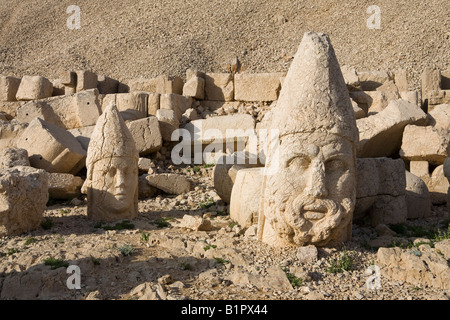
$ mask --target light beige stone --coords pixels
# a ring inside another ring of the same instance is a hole
[[[263,180],[263,172],[264,168],[250,168],[244,169],[244,168],[237,171],[230,198],[230,218],[238,223],[242,228],[247,228],[258,222],[258,217],[260,198],[254,195],[261,195],[262,184]]]
[[[190,191],[190,182],[183,176],[176,174],[163,173],[165,174],[156,174],[145,176],[149,184],[169,194],[182,194],[186,193]]]
[[[16,167],[0,170],[0,187],[1,191],[0,204],[0,236],[18,235],[22,233],[31,231],[38,228],[42,220],[44,211],[48,200],[48,179],[45,171],[25,166],[16,166]]]
[[[428,93],[431,91],[440,90],[441,88],[441,74],[439,70],[426,67],[428,68],[425,68],[421,76],[422,98],[424,100],[428,97]]]
[[[21,80],[19,87],[16,94],[16,99],[20,101],[32,100],[43,99],[52,96],[53,91],[53,87],[51,82],[46,78],[39,76],[24,76]]]
[[[192,101],[190,98],[182,95],[174,94],[162,94],[160,97],[160,109],[172,110],[176,113],[178,121],[180,121],[181,123],[182,116],[185,111],[191,107]]]
[[[428,114],[429,125],[433,126],[434,128],[446,130],[448,132],[450,132],[450,105],[448,104],[442,104],[434,107]]]
[[[97,74],[91,71],[85,70],[77,70],[76,73],[77,75],[76,92],[79,92],[85,90],[97,88],[98,80],[98,78]]]
[[[118,89],[119,81],[104,75],[99,75],[98,78],[97,88],[100,94],[113,94],[118,93]]]
[[[234,86],[233,75],[228,73],[208,73],[204,76],[205,82],[205,100],[220,101],[230,101],[234,100]]]
[[[407,171],[406,172],[406,200],[408,211],[407,219],[427,218],[431,216],[431,198],[430,193],[426,184],[422,179],[418,177]]]
[[[410,161],[410,172],[416,176],[422,179],[426,179],[430,178],[429,168],[429,164],[428,161],[422,161],[424,160],[420,161]]]
[[[136,78],[128,80],[127,79],[126,83],[128,87],[128,91],[126,92],[140,91],[157,93],[156,89],[157,81],[155,78],[149,78],[151,79],[145,78]]]
[[[20,137],[27,127],[28,125],[20,122],[15,119],[10,121],[6,121],[0,120],[0,149],[9,148],[15,148],[17,144],[16,141],[18,137]]]
[[[80,177],[69,174],[63,173],[47,173],[48,177],[48,187],[49,197],[55,199],[64,199],[69,200],[77,197],[81,195],[81,188],[84,182],[84,180]]]
[[[203,219],[201,216],[184,215],[182,220],[181,223],[180,227],[189,229],[195,231],[209,231],[212,229],[212,225],[210,220],[206,219]]]
[[[443,164],[445,158],[450,155],[450,137],[447,131],[437,130],[430,126],[425,127],[412,125],[407,125],[404,130],[400,154],[403,159],[414,161],[427,161],[431,164],[438,165]]]
[[[110,95],[106,95],[103,100],[102,105],[103,109],[112,103],[116,105],[121,115],[124,120],[135,120],[143,118],[148,116],[148,101],[149,97],[147,92],[139,92],[135,92],[127,93],[122,93]]]
[[[437,105],[446,104],[450,104],[450,90],[438,90],[436,91],[429,91],[428,94],[428,112],[431,112]]]
[[[69,70],[67,71],[63,71],[60,75],[60,77],[61,83],[67,86],[76,87],[77,79],[77,74],[75,71],[71,71]]]
[[[156,188],[150,185],[146,177],[149,174],[144,174],[139,176],[138,181],[138,199],[145,199],[157,195],[160,191]]]
[[[159,122],[160,130],[162,138],[164,142],[168,142],[171,141],[171,137],[173,132],[177,129],[179,128],[180,123],[175,112],[176,111],[165,109],[160,109],[156,111],[156,116]]]
[[[435,246],[436,251],[438,251],[442,253],[445,259],[449,260],[450,258],[450,239],[446,239],[435,243],[434,248]]]
[[[381,112],[375,115],[370,116],[366,118],[358,119],[357,124],[359,130],[360,138],[358,157],[380,157],[389,156],[396,153],[401,147],[404,128],[409,124],[413,124],[426,119],[426,114],[417,106],[403,100],[396,100],[390,102],[388,106]]]
[[[413,91],[403,91],[399,92],[400,96],[400,98],[414,104],[419,106],[420,105],[419,100],[419,92],[415,90]]]
[[[305,33],[296,55],[289,69],[271,120],[271,129],[278,129],[281,142],[277,148],[267,153],[265,167],[266,173],[263,180],[263,190],[258,221],[258,238],[268,244],[276,246],[303,246],[311,244],[318,246],[337,245],[350,239],[353,213],[356,193],[356,149],[358,142],[358,133],[353,109],[343,75],[329,38],[326,34]],[[269,174],[272,169],[274,174]]]
[[[76,138],[83,148],[83,149],[87,151],[92,133],[95,127],[95,125],[91,126],[81,127],[69,130],[68,131]]]
[[[367,91],[373,91],[384,84],[387,81],[392,80],[391,76],[388,72],[384,71],[358,71],[357,73],[360,80],[362,90]]]
[[[99,118],[92,134],[88,150],[86,163],[87,169],[86,181],[88,208],[88,218],[100,221],[110,221],[135,218],[138,213],[138,153],[132,136],[118,110],[114,104],[110,104]]]
[[[175,77],[172,79],[168,79],[170,78],[166,75],[161,75],[156,78],[155,82],[156,86],[155,87],[156,93],[163,94],[175,94],[182,95],[183,87],[184,84],[182,79],[179,77]]]
[[[8,76],[0,75],[0,101],[17,101],[16,96],[21,80],[22,79],[10,76]]]
[[[355,68],[347,65],[345,65],[340,67],[346,84],[349,91],[360,91],[361,89],[361,84],[357,72]]]
[[[407,71],[404,69],[399,69],[401,70],[397,70],[394,74],[394,80],[395,84],[400,92],[407,91],[409,90],[408,79],[407,75]]]
[[[355,116],[356,119],[360,119],[366,117],[367,115],[365,111],[361,108],[360,108],[356,102],[352,100],[353,101],[351,101]]]
[[[39,118],[35,118],[28,126],[17,140],[17,147],[25,149],[28,151],[31,166],[51,172],[67,173],[76,174],[84,165],[86,152],[72,134],[61,128],[45,121]]]
[[[150,116],[156,116],[157,110],[161,109],[160,108],[160,94],[149,92],[148,93],[148,108],[147,115]]]
[[[274,101],[278,99],[278,95],[281,88],[280,78],[286,75],[283,73],[257,73],[253,74],[247,73],[235,74],[234,79],[234,99],[240,101]]]
[[[4,169],[17,166],[30,166],[30,164],[27,150],[23,149],[13,148],[7,148],[3,149],[0,149],[0,169]]]
[[[26,102],[14,101],[0,101],[0,112],[3,112],[9,120],[11,120],[17,116],[17,109],[18,109]]]
[[[430,181],[428,183],[428,187],[431,194],[431,200],[433,204],[437,205],[441,205],[447,203],[447,194],[450,187],[449,180],[445,177],[444,170],[444,165],[439,165],[432,172]]]
[[[186,96],[194,97],[196,99],[203,100],[204,98],[205,85],[205,81],[204,79],[200,77],[195,76],[191,78],[184,84],[183,89],[183,95]]]
[[[145,155],[150,153],[158,151],[162,146],[162,138],[159,126],[158,120],[155,116],[150,117],[128,122],[127,126],[135,142],[136,148],[140,156]]]

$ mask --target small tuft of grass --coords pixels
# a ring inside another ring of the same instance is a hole
[[[189,263],[185,262],[181,262],[180,264],[180,268],[183,270],[189,270],[189,271],[193,269],[192,267]]]
[[[437,242],[442,241],[448,239],[450,239],[450,227],[449,225],[446,231],[437,230],[439,231],[433,235],[432,240],[433,242]]]
[[[230,223],[229,227],[232,229],[234,227],[238,225],[238,223],[237,222],[234,222]]]
[[[198,166],[194,166],[193,168],[193,172],[196,173],[200,172],[201,168]]]
[[[9,256],[13,255],[14,254],[19,252],[20,251],[14,248],[8,248],[7,251],[6,255]]]
[[[295,276],[294,274],[290,273],[289,267],[282,270],[285,272],[286,276],[288,279],[293,288],[300,287],[302,286],[303,280],[300,278]]]
[[[353,269],[353,265],[354,263],[352,255],[350,255],[348,251],[344,248],[344,250],[341,256],[337,259],[333,259],[330,263],[327,269],[327,272],[332,273],[341,273],[344,271],[350,271]]]
[[[60,213],[64,215],[64,214],[68,214],[69,212],[69,211],[65,209],[61,209],[60,212]]]
[[[209,168],[215,167],[215,164],[213,163],[209,164],[206,164],[202,167],[206,169]]]
[[[51,218],[47,217],[41,222],[41,227],[45,230],[50,230],[53,226],[54,224]]]
[[[100,265],[100,259],[98,258],[96,258],[91,255],[90,256],[91,262],[95,265]]]
[[[205,246],[204,249],[206,251],[207,251],[212,248],[217,248],[217,246],[215,245],[209,245],[209,244]]]
[[[214,257],[214,259],[218,262],[216,263],[221,264],[223,265],[229,263],[229,261],[221,258],[219,257]]]
[[[124,256],[128,256],[133,254],[135,250],[134,249],[130,244],[127,244],[123,246],[118,248],[118,249],[122,254]]]
[[[37,242],[37,239],[33,237],[28,237],[26,240],[25,238],[24,245],[29,245],[33,243]]]
[[[113,226],[102,226],[101,228],[105,230],[121,230],[130,229],[134,229],[135,226],[128,220],[124,220],[124,221],[117,223]]]
[[[206,200],[201,202],[200,203],[199,205],[201,209],[207,209],[213,206],[214,204],[215,206],[215,200],[212,198],[210,198]]]
[[[146,242],[150,241],[149,240],[150,233],[147,233],[143,231],[141,233],[141,241]]]
[[[69,265],[68,262],[65,261],[61,259],[57,259],[53,257],[49,257],[49,258],[44,259],[44,264],[50,266],[52,270],[57,269],[61,267],[65,267],[66,269]]]
[[[161,218],[153,222],[153,224],[155,224],[157,228],[163,228],[171,226],[171,225],[168,221],[175,219],[171,217],[167,217],[165,218]]]

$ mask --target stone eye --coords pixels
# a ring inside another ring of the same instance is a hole
[[[291,158],[287,163],[288,167],[302,168],[306,168],[309,167],[310,163],[310,159],[302,156],[298,156],[298,157]]]
[[[110,176],[114,176],[116,175],[116,171],[117,171],[115,167],[111,167],[108,172],[108,173]]]

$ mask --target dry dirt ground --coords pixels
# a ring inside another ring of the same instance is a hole
[[[196,68],[204,72],[220,71],[237,55],[246,71],[265,72],[286,71],[305,31],[325,32],[329,34],[340,63],[354,66],[359,70],[395,70],[401,68],[407,69],[412,88],[418,88],[420,74],[426,66],[448,69],[450,59],[450,8],[447,0],[354,1],[309,0],[303,1],[218,0],[204,1],[164,0],[126,0],[119,3],[103,0],[94,1],[82,0],[73,1],[27,0],[22,1],[2,0],[0,4],[0,73],[19,76],[34,74],[56,79],[62,71],[79,68],[88,69],[121,80],[136,77],[154,77],[164,73],[170,76],[184,76],[186,68]],[[77,30],[67,29],[66,22],[71,15],[65,12],[70,5],[78,5],[81,11],[81,28]],[[367,7],[377,4],[381,11],[381,29],[370,29],[365,25],[371,14],[367,14]]]
[[[139,201],[139,216],[122,230],[104,230],[116,224],[98,224],[86,218],[86,204],[81,196],[77,204],[59,203],[49,206],[45,213],[46,225],[28,234],[0,239],[0,299],[51,299],[74,300],[92,299],[111,300],[157,299],[168,300],[396,300],[426,300],[449,299],[449,291],[416,286],[403,282],[381,278],[382,289],[371,290],[366,286],[369,276],[367,269],[376,263],[377,246],[406,246],[415,239],[399,235],[383,240],[374,229],[364,224],[354,225],[353,240],[338,249],[319,249],[318,261],[303,263],[298,257],[295,249],[274,249],[256,240],[233,223],[226,214],[228,208],[218,199],[211,182],[212,168],[202,168],[197,172],[187,168],[175,170],[187,176],[192,183],[192,192],[179,196],[161,195]],[[180,226],[184,214],[203,216],[212,222],[212,229],[208,231],[193,231]],[[413,225],[441,227],[450,220],[446,207],[434,207],[432,217],[425,220],[408,222]],[[69,290],[66,283],[70,276],[66,271],[69,265],[79,266],[81,274],[80,289]],[[352,265],[348,271],[332,272],[333,261],[343,261],[344,254],[351,258]],[[67,264],[53,270],[51,265],[44,263],[49,258],[56,258]]]

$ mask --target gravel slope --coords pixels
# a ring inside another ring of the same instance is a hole
[[[65,69],[85,68],[119,79],[135,77],[153,77],[164,73],[172,76],[181,75],[190,67],[205,71],[222,71],[222,66],[238,55],[246,71],[265,72],[286,71],[290,64],[290,58],[296,51],[305,31],[329,32],[340,63],[352,65],[359,70],[373,70],[407,68],[413,89],[419,85],[418,77],[425,66],[449,69],[450,53],[450,11],[447,0],[416,1],[396,1],[378,0],[377,4],[381,10],[381,30],[371,30],[366,27],[366,21],[370,15],[365,11],[374,1],[346,1],[314,0],[300,1],[220,0],[204,1],[161,0],[149,1],[127,0],[116,3],[104,0],[94,1],[80,0],[75,2],[81,9],[81,30],[70,30],[66,27],[67,7],[75,3],[71,1],[27,0],[22,1],[2,0],[0,4],[0,73],[20,76],[26,74],[38,74],[54,79]]]

